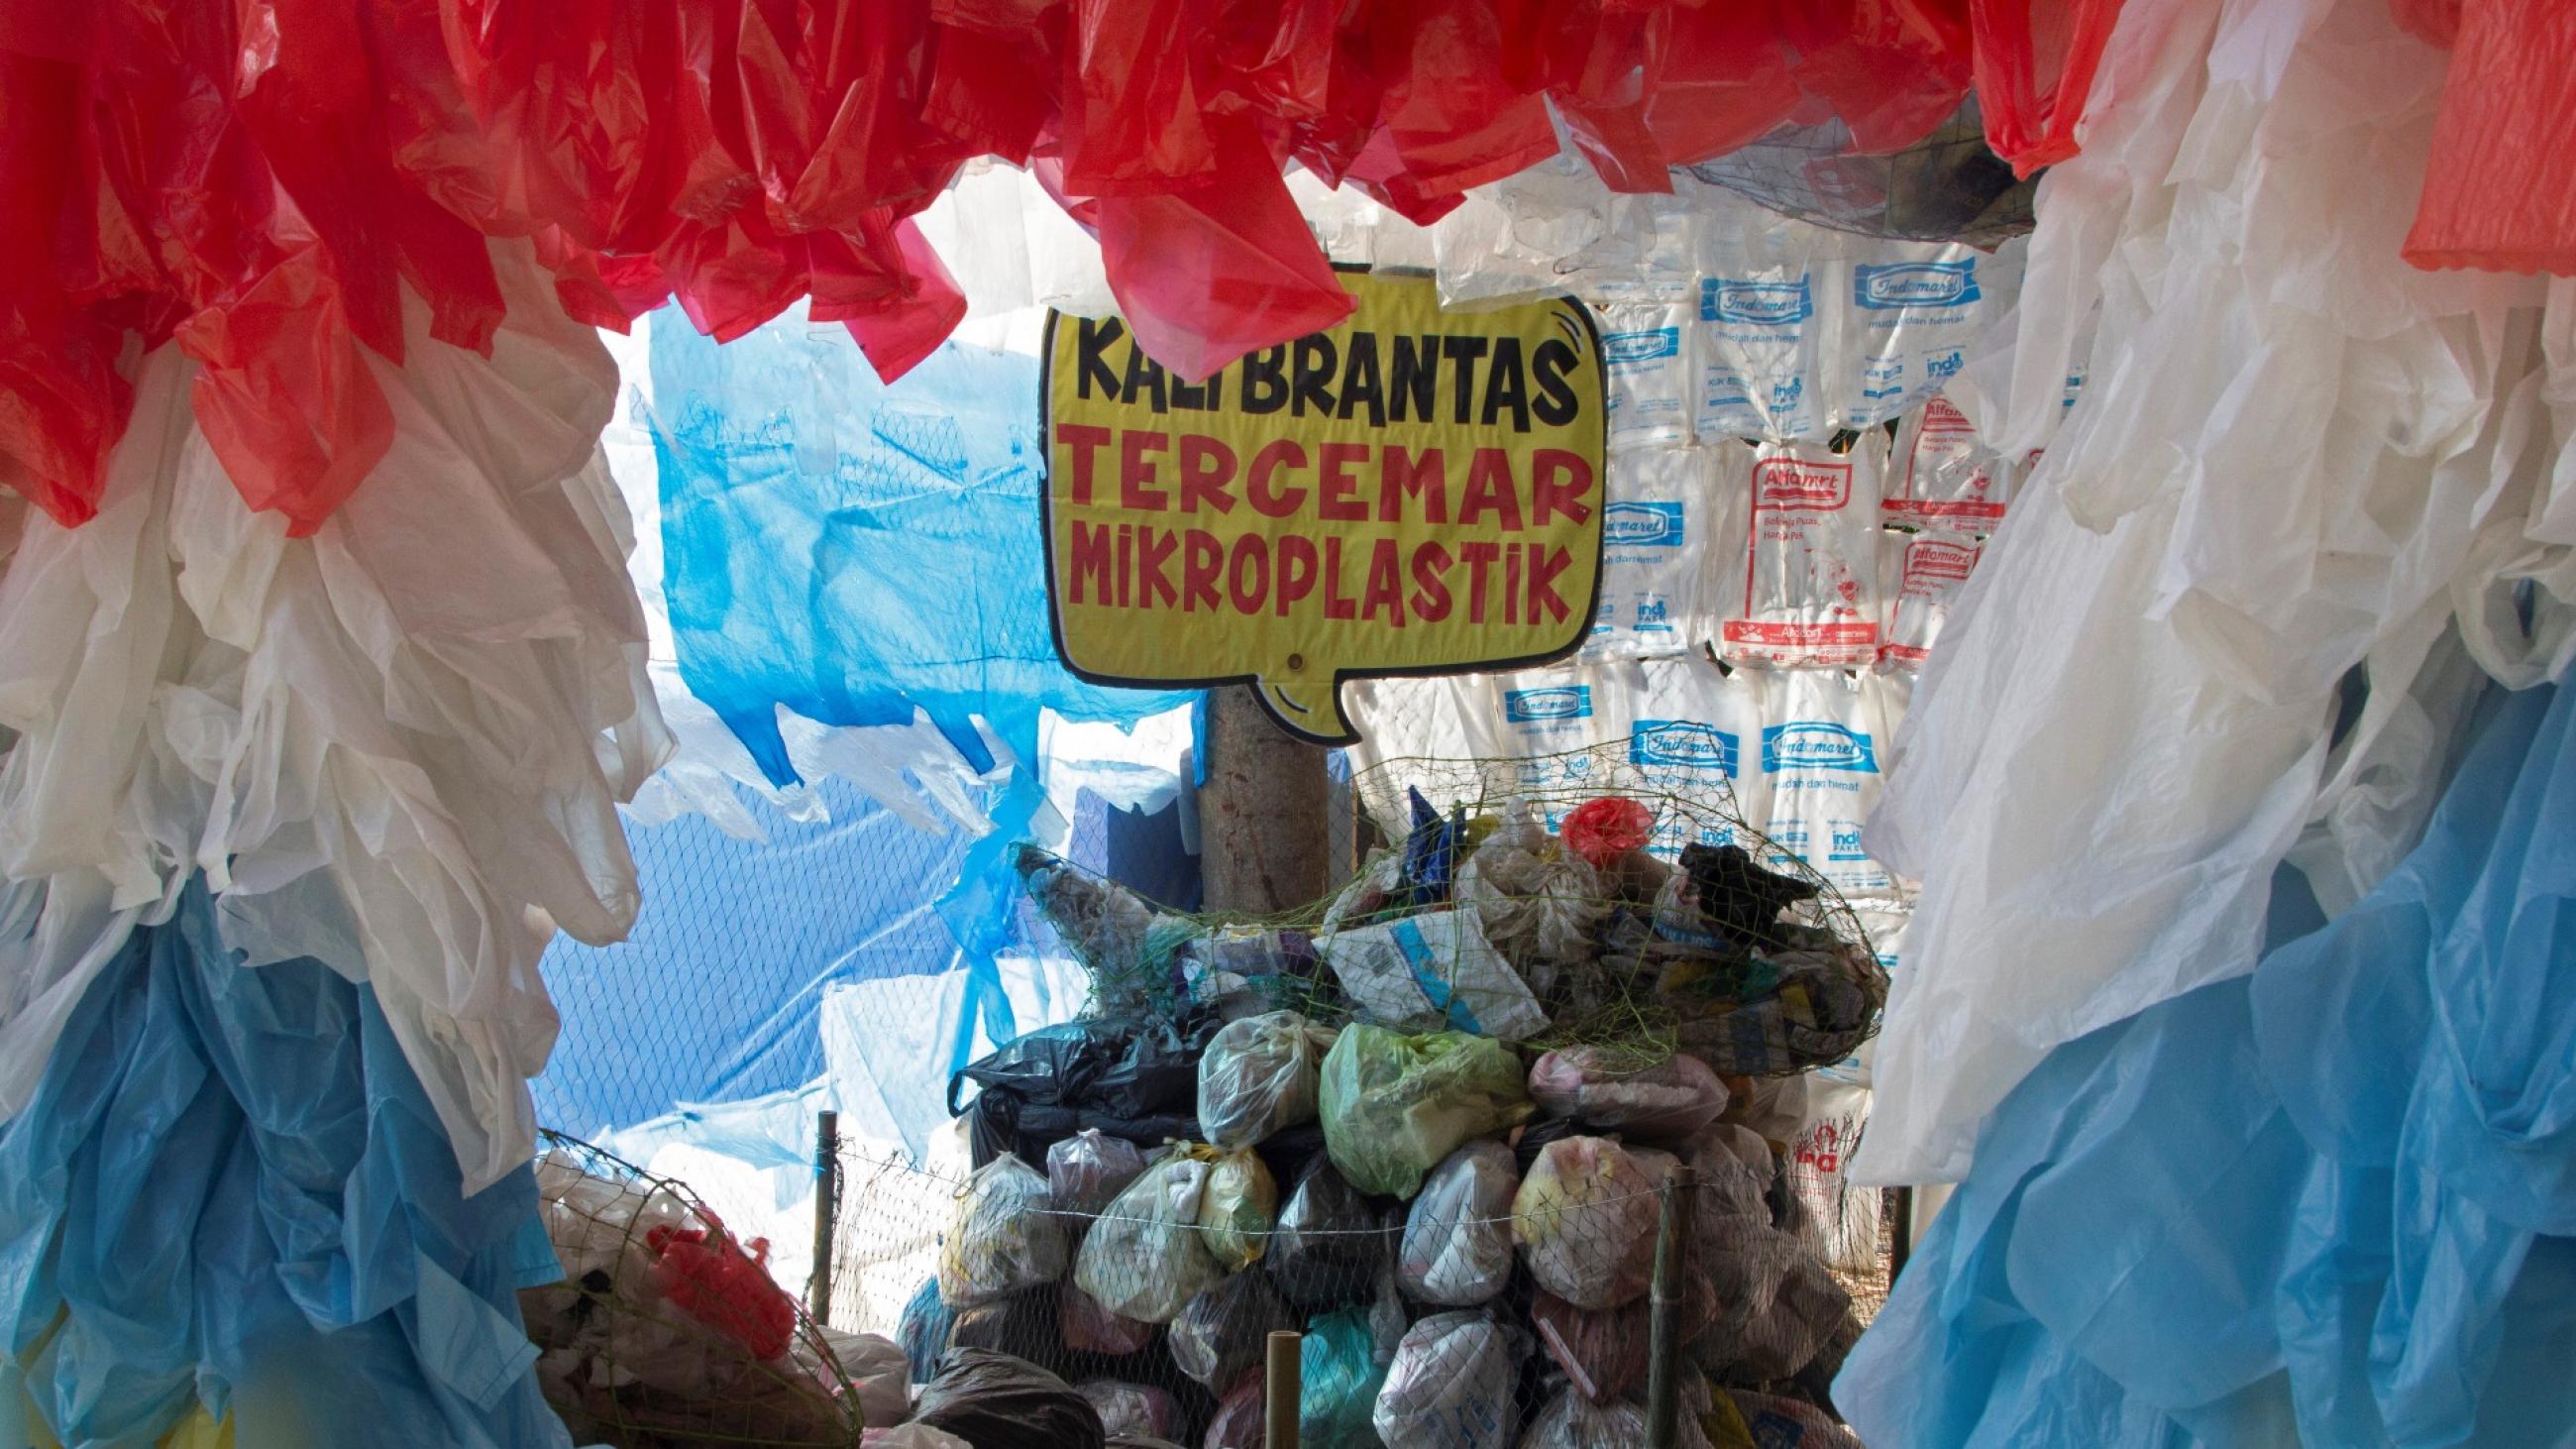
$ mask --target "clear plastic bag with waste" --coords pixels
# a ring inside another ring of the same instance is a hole
[[[1440,1160],[1467,1141],[1520,1124],[1532,1113],[1518,1058],[1500,1042],[1453,1032],[1408,1036],[1359,1022],[1345,1028],[1325,1062],[1322,1089],[1322,1118],[1332,1163],[1360,1192],[1410,1198]]]
[[[1515,1256],[1510,1211],[1519,1186],[1519,1171],[1511,1150],[1496,1141],[1470,1142],[1442,1161],[1410,1204],[1398,1254],[1399,1279],[1406,1297],[1438,1306],[1467,1307],[1491,1301],[1508,1285]]]
[[[952,1310],[966,1309],[1061,1280],[1070,1257],[1065,1220],[1055,1215],[1045,1176],[1006,1153],[974,1173],[960,1191],[958,1213],[943,1243],[939,1276],[941,1299]]]
[[[1396,1348],[1373,1410],[1373,1424],[1386,1449],[1510,1449],[1520,1415],[1514,1395],[1525,1338],[1518,1330],[1480,1311],[1433,1314],[1411,1325]]]
[[[1224,1149],[1248,1148],[1287,1128],[1315,1120],[1321,1061],[1332,1039],[1294,1011],[1277,1011],[1228,1023],[1207,1045],[1199,1067],[1198,1109],[1201,1131],[1210,1143]]]
[[[1537,1284],[1578,1307],[1597,1310],[1613,1308],[1644,1294],[1651,1278],[1660,1200],[1652,1178],[1622,1146],[1602,1137],[1569,1137],[1547,1144],[1525,1177],[1513,1203],[1514,1234],[1525,1264]]]

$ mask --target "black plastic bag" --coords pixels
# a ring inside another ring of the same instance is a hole
[[[976,1449],[1106,1449],[1106,1434],[1096,1409],[1064,1380],[1032,1363],[1001,1353],[969,1348],[951,1351],[940,1374],[922,1389],[913,1420],[954,1435]]]
[[[1007,1354],[1055,1371],[1066,1367],[1068,1351],[1062,1340],[1057,1285],[1049,1285],[957,1312],[947,1341],[953,1350],[977,1350]]]
[[[1194,1296],[1169,1328],[1168,1340],[1171,1357],[1180,1370],[1212,1391],[1221,1392],[1263,1363],[1268,1334],[1298,1327],[1297,1318],[1263,1274],[1249,1271],[1231,1275]]]
[[[1387,1236],[1380,1213],[1327,1161],[1312,1165],[1278,1216],[1265,1264],[1278,1290],[1299,1307],[1314,1310],[1365,1300],[1373,1291],[1388,1256]]]

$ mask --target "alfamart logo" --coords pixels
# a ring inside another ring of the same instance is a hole
[[[1775,458],[1758,461],[1754,478],[1757,506],[1787,509],[1835,510],[1843,507],[1850,497],[1852,466],[1849,462],[1810,461],[1792,458]]]
[[[1648,719],[1639,721],[1629,746],[1632,764],[1715,772],[1731,778],[1738,774],[1740,753],[1737,735],[1698,722]]]
[[[1529,723],[1572,720],[1592,717],[1592,705],[1589,686],[1559,686],[1535,689],[1506,691],[1503,697],[1507,723]]]
[[[1702,279],[1702,320],[1761,325],[1786,325],[1803,321],[1814,315],[1809,280],[1804,276],[1794,282],[1770,282],[1715,278]]]
[[[1857,266],[1855,270],[1855,305],[1869,309],[1886,309],[1959,305],[1979,301],[1982,295],[1976,283],[1974,259],[1951,262],[1923,262]]]
[[[1877,774],[1872,737],[1827,721],[1801,721],[1763,729],[1763,769],[1768,774],[1794,769],[1818,769]]]
[[[1680,331],[1678,326],[1640,331],[1606,334],[1602,337],[1602,357],[1611,366],[1630,365],[1677,357],[1680,350]]]
[[[1679,547],[1684,543],[1686,532],[1685,504],[1678,502],[1654,502],[1629,500],[1603,504],[1602,530],[1605,547]]]

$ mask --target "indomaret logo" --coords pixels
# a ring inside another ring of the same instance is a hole
[[[1787,325],[1803,321],[1814,315],[1809,279],[1803,276],[1793,282],[1770,282],[1715,278],[1703,278],[1701,310],[1702,320],[1761,325]]]
[[[1757,462],[1754,473],[1755,499],[1758,507],[1831,511],[1843,507],[1850,498],[1853,465],[1847,461],[1825,461],[1790,458],[1771,458]]]
[[[1558,686],[1545,688],[1505,691],[1504,698],[1506,721],[1516,723],[1559,721],[1589,718],[1593,714],[1589,686]]]
[[[1960,305],[1981,300],[1972,258],[1951,262],[1920,262],[1883,265],[1861,265],[1855,268],[1854,304],[1867,310]]]
[[[1766,728],[1763,732],[1763,766],[1766,774],[1795,769],[1816,769],[1877,774],[1872,737],[1834,723],[1822,721],[1802,721]]]
[[[1602,357],[1612,367],[1678,357],[1680,348],[1680,330],[1677,326],[1657,329],[1604,335],[1602,339]]]
[[[1611,547],[1680,547],[1685,541],[1686,529],[1685,506],[1682,502],[1658,502],[1627,500],[1604,504],[1602,523],[1604,544]]]
[[[1629,746],[1632,764],[1715,772],[1733,778],[1739,771],[1739,744],[1737,735],[1699,722],[1648,719],[1639,721]]]

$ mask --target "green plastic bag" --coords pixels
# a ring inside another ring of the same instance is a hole
[[[1373,1425],[1374,1408],[1388,1370],[1376,1361],[1367,1308],[1354,1306],[1312,1320],[1300,1345],[1301,1395],[1299,1405],[1299,1436],[1303,1449],[1383,1449]]]
[[[1211,1146],[1192,1145],[1181,1150],[1208,1165],[1209,1171],[1197,1221],[1204,1233],[1206,1248],[1227,1272],[1241,1271],[1261,1258],[1272,1235],[1278,1203],[1276,1183],[1262,1160],[1249,1149],[1225,1153]]]
[[[1347,1026],[1324,1061],[1321,1090],[1322,1118],[1330,1160],[1347,1181],[1364,1194],[1412,1198],[1435,1166],[1466,1142],[1519,1125],[1533,1113],[1519,1057],[1501,1042],[1455,1032],[1408,1036],[1373,1025]]]

